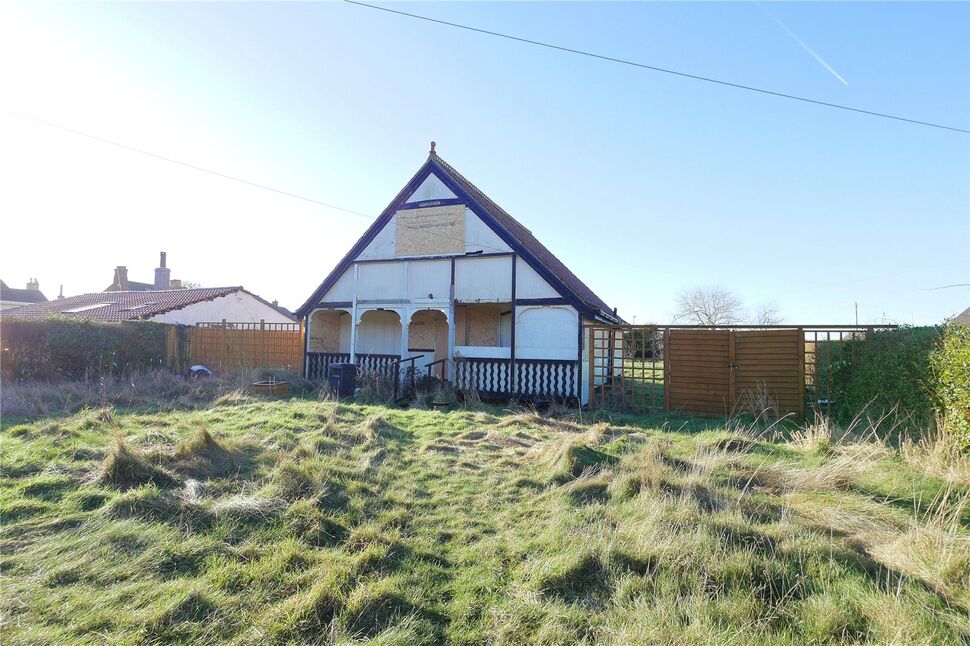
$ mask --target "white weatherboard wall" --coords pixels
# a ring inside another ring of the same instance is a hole
[[[354,294],[354,269],[351,267],[341,275],[332,287],[326,292],[321,300],[325,302],[349,302],[353,300]]]
[[[512,270],[511,256],[499,256],[501,257],[460,258],[455,261],[455,299],[464,302],[510,302],[512,296],[511,292]]]
[[[521,358],[540,359],[576,360],[578,355],[578,314],[574,308],[567,306],[518,306],[516,310],[516,356]]]
[[[405,298],[405,262],[388,262],[386,263],[362,263],[357,266],[358,275],[357,280],[357,297],[359,301],[386,302],[400,300]]]
[[[445,185],[437,176],[432,173],[421,184],[407,199],[408,203],[422,202],[432,200],[449,199],[458,197],[449,189]]]
[[[465,253],[478,251],[489,253],[509,252],[513,250],[470,209],[466,209],[465,230]]]
[[[238,291],[210,300],[192,304],[182,308],[151,317],[150,320],[164,323],[193,325],[200,322],[215,322],[223,320],[234,322],[249,322],[258,323],[263,320],[268,323],[294,323],[294,321],[251,295],[242,291]]]
[[[357,330],[356,353],[373,354],[389,354],[400,355],[402,333],[400,317],[396,312],[388,311],[371,310],[363,313]]]
[[[450,296],[451,264],[449,260],[417,261],[407,263],[407,297],[412,300],[447,300]]]
[[[525,261],[519,256],[516,263],[516,299],[555,298],[562,296],[552,287]]]

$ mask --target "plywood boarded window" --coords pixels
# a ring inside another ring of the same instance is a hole
[[[343,311],[325,311],[319,310],[314,312],[310,318],[308,333],[309,337],[309,352],[349,352],[350,320],[350,314]]]
[[[447,206],[400,210],[396,215],[396,256],[412,256],[457,253],[464,253],[464,235],[465,211],[464,205]]]
[[[494,347],[511,347],[511,303],[483,303],[481,304],[466,304],[456,306],[456,345],[461,346]]]

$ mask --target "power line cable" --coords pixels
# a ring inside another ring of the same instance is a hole
[[[0,107],[0,111],[40,124],[134,152],[222,178],[308,202],[345,212],[357,216],[374,220],[373,216],[287,191],[279,189],[193,164],[95,135]]]
[[[933,287],[927,288],[917,288],[921,291],[932,291],[946,289],[950,288],[965,287],[970,287],[970,283],[964,283],[960,284],[952,284]]]
[[[345,3],[451,27],[582,56],[691,79],[801,102],[924,126],[962,133],[970,134],[970,130],[869,110],[828,102],[810,98],[722,80],[641,63],[634,61],[577,49],[448,21],[353,0],[343,0]]]
[[[379,219],[371,215],[305,196],[221,172],[169,157],[143,149],[95,135],[4,108],[0,107],[1,112],[56,129],[87,138],[106,144],[198,171],[243,184],[347,213],[373,221]],[[449,240],[465,242],[465,240],[432,231],[426,230],[424,232]],[[473,246],[498,252],[503,252],[507,250],[479,243]]]

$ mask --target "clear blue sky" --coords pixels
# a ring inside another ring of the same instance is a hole
[[[341,3],[255,4],[130,3],[0,5],[0,106],[376,216],[424,160],[432,138],[440,154],[527,226],[627,320],[668,322],[678,289],[721,284],[753,305],[773,299],[789,323],[851,322],[857,300],[861,322],[933,323],[970,305],[970,289],[925,289],[970,281],[970,136],[787,101],[468,33]],[[0,275],[14,287],[36,275],[49,296],[98,290],[109,284],[113,266],[126,263],[133,279],[150,280],[159,248],[168,251],[174,276],[210,284],[240,284],[292,308],[301,304],[368,224],[364,219],[201,174],[0,113],[0,171],[9,183],[0,193],[5,239]],[[966,3],[768,3],[764,6],[845,81],[845,85],[755,3],[399,3],[394,8],[683,71],[970,129],[970,6]]]

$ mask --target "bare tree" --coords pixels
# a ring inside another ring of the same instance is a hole
[[[677,297],[674,316],[675,320],[701,325],[726,325],[735,324],[741,321],[743,317],[743,304],[740,298],[731,292],[721,287],[699,287],[680,292]]]
[[[760,325],[775,325],[780,324],[784,319],[776,302],[770,300],[761,304],[754,310],[752,319],[755,324]]]

